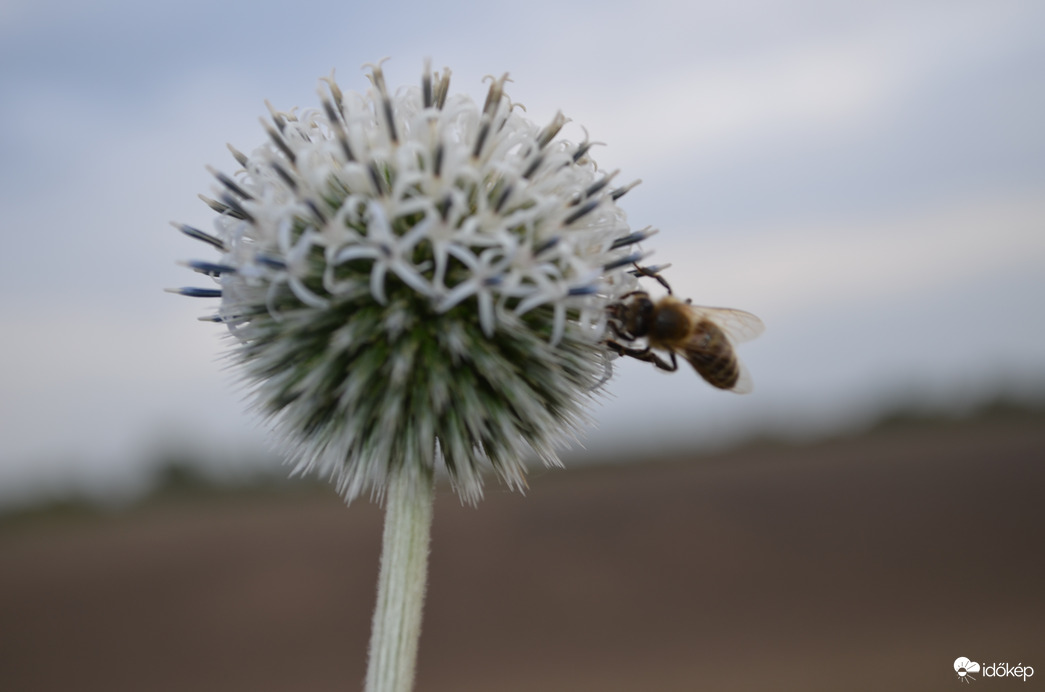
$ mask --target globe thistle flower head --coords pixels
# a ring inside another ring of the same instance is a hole
[[[332,77],[324,80],[319,109],[272,113],[262,124],[268,139],[248,156],[229,146],[241,170],[231,175],[215,170],[217,199],[203,198],[218,214],[214,234],[176,223],[181,231],[221,252],[217,262],[188,262],[191,268],[216,280],[214,287],[177,289],[184,295],[221,298],[217,314],[207,319],[226,324],[235,340],[229,355],[248,385],[253,405],[269,420],[300,472],[311,471],[333,479],[348,500],[367,490],[380,495],[391,472],[430,473],[441,462],[462,498],[473,502],[481,496],[483,470],[492,469],[510,488],[524,488],[524,461],[533,451],[545,464],[558,465],[557,448],[576,434],[590,398],[607,373],[606,308],[636,286],[629,266],[641,257],[635,246],[652,232],[631,232],[616,201],[633,185],[613,186],[614,175],[600,172],[589,155],[590,144],[555,139],[566,120],[560,113],[544,128],[531,123],[503,91],[508,76],[492,79],[484,105],[449,91],[450,72],[424,70],[420,86],[389,92],[380,65],[374,65],[366,93],[342,92]]]

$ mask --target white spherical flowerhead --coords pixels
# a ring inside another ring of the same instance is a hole
[[[493,79],[484,105],[448,92],[449,71],[424,71],[420,86],[389,93],[380,66],[371,66],[367,93],[344,92],[329,78],[318,110],[271,112],[272,123],[262,121],[269,140],[247,156],[229,147],[242,170],[229,176],[217,171],[218,199],[203,198],[218,214],[215,234],[175,223],[179,229],[222,253],[216,262],[188,262],[192,269],[214,278],[217,287],[177,289],[184,295],[221,298],[214,321],[226,324],[235,340],[230,356],[248,384],[254,405],[268,418],[299,471],[312,471],[335,480],[347,500],[366,490],[380,495],[391,472],[430,473],[441,463],[461,496],[473,502],[481,495],[483,468],[491,468],[512,488],[524,488],[524,460],[532,451],[547,464],[558,465],[557,446],[575,435],[593,393],[606,375],[610,354],[605,346],[607,307],[635,288],[636,247],[651,231],[631,232],[616,201],[633,185],[615,187],[589,156],[590,142],[575,144],[555,138],[566,120],[560,113],[543,129],[526,119],[503,92],[506,77]]]

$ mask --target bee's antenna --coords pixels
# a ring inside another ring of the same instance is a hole
[[[635,263],[635,269],[631,273],[636,276],[644,276],[655,279],[666,289],[669,295],[674,294],[669,284],[659,273],[672,265],[668,264],[642,267]]]

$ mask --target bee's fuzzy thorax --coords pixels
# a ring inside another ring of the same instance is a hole
[[[649,334],[649,342],[652,347],[664,349],[676,347],[687,339],[694,329],[695,319],[689,308],[687,303],[672,296],[664,296],[655,303],[654,322]]]

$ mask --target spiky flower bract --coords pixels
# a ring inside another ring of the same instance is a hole
[[[331,477],[348,500],[367,490],[381,494],[388,477],[397,471],[430,475],[441,459],[457,491],[470,502],[481,496],[483,467],[492,468],[510,488],[524,486],[524,461],[531,450],[547,464],[558,464],[556,449],[576,432],[592,392],[606,372],[606,306],[634,287],[629,265],[640,257],[633,246],[649,233],[630,231],[616,200],[632,186],[614,187],[589,156],[590,142],[575,144],[555,138],[566,121],[560,113],[543,129],[528,121],[504,93],[505,77],[493,79],[484,105],[448,92],[450,72],[425,69],[420,86],[388,92],[381,66],[371,66],[367,93],[342,92],[331,76],[320,93],[321,109],[271,113],[266,142],[247,156],[229,146],[242,170],[230,176],[213,170],[220,185],[217,199],[203,198],[218,214],[215,234],[178,224],[182,231],[222,252],[218,262],[189,262],[189,267],[216,278],[218,288],[178,290],[187,295],[221,297],[215,321],[226,324],[235,338],[232,357],[248,383],[255,406],[269,419],[299,469]]]

